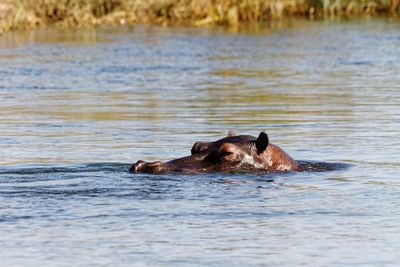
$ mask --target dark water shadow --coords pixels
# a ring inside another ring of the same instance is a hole
[[[302,173],[303,172],[321,172],[340,171],[345,170],[353,166],[354,165],[346,163],[330,162],[311,161],[307,161],[299,160],[301,161],[297,161],[300,167]]]
[[[0,167],[0,179],[2,175],[35,175],[57,173],[67,173],[71,174],[78,173],[93,173],[97,172],[124,173],[128,173],[131,166],[129,163],[120,163],[101,162],[97,163],[93,163],[70,165],[22,165],[6,167]],[[301,172],[324,172],[345,170],[354,165],[346,163],[331,162],[306,161],[298,161],[300,166]],[[235,175],[250,174],[261,175],[266,174],[273,175],[285,173],[296,173],[294,172],[275,172],[255,170],[250,169],[241,171],[220,172],[219,175]],[[177,175],[185,175],[181,173],[175,173],[172,175],[158,175],[150,174],[144,175],[148,178],[163,177],[173,178]],[[209,176],[210,174],[199,173],[197,176]],[[193,174],[189,175],[193,177]]]
[[[103,163],[93,163],[70,165],[21,165],[9,167],[0,167],[0,175],[4,174],[21,175],[47,174],[54,173],[79,173],[86,172],[84,173],[97,172],[127,172],[132,164],[118,163],[109,163],[105,162]]]

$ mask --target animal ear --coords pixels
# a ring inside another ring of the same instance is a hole
[[[269,143],[269,139],[267,134],[265,132],[261,132],[258,137],[256,141],[257,154],[262,154],[260,153],[264,152],[267,147]]]
[[[236,132],[233,130],[229,130],[227,136],[228,137],[233,137],[237,136]]]

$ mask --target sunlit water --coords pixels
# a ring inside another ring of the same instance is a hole
[[[400,259],[400,181],[399,173],[400,125],[400,24],[394,20],[361,20],[337,23],[297,21],[244,27],[236,30],[224,29],[145,27],[69,31],[43,30],[27,33],[5,33],[0,39],[0,266],[349,266],[398,266]],[[127,173],[131,163],[140,160],[166,160],[189,154],[193,142],[220,139],[232,128],[240,134],[256,135],[265,129],[271,142],[280,146],[296,159],[340,163],[332,171],[271,174],[149,175]]]

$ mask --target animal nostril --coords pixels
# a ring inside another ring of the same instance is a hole
[[[137,161],[134,165],[133,163],[132,167],[131,165],[130,172],[134,173],[140,171],[140,170],[143,166],[144,164],[145,166],[146,162],[142,160]]]
[[[131,173],[135,173],[136,171],[134,163],[130,168],[129,171]]]

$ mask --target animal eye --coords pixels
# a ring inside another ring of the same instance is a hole
[[[233,154],[233,152],[227,151],[222,151],[221,153],[220,151],[220,155],[219,153],[220,157],[230,156],[229,155]]]

